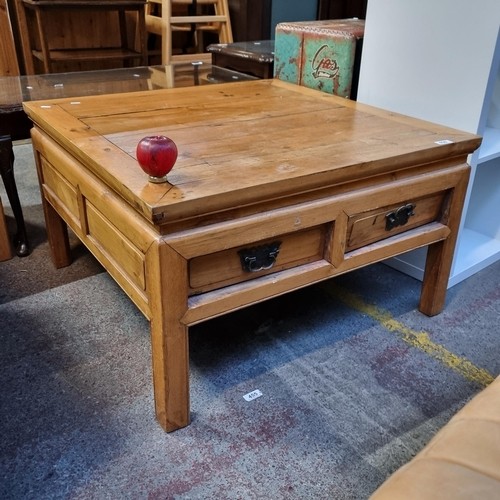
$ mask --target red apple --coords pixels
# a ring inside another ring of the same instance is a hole
[[[178,153],[176,144],[169,138],[164,135],[143,137],[138,144],[136,150],[136,156],[140,166],[149,176],[150,182],[166,182],[166,176],[172,169],[176,161]]]

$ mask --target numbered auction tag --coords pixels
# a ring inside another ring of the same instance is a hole
[[[244,399],[249,402],[263,395],[261,391],[257,389],[243,396]]]
[[[439,140],[434,142],[439,145],[443,145],[452,144],[454,141],[447,139],[442,139],[444,140]]]

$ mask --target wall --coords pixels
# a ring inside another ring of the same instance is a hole
[[[358,92],[358,101],[470,132],[484,135],[481,149],[470,157],[471,173],[452,270],[448,286],[452,286],[500,259],[500,194],[499,185],[500,135],[497,128],[483,128],[491,107],[490,102],[494,84],[500,79],[500,41],[496,50],[500,21],[500,0],[494,0],[417,0],[368,0],[365,33]],[[388,264],[421,280],[425,261],[425,247],[418,251],[407,253],[390,260]]]
[[[318,4],[316,0],[302,0],[293,2],[290,0],[272,0],[271,25],[271,37],[274,38],[276,24],[280,22],[288,22],[313,20],[317,19]]]
[[[481,0],[475,3],[468,0],[369,0],[367,10],[366,25],[358,93],[358,101],[363,102],[476,133],[500,21],[500,0]]]

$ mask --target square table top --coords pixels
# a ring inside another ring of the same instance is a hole
[[[392,113],[341,98],[273,79],[89,97],[39,101],[24,103],[25,110],[34,123],[153,224],[161,224],[220,212],[320,190],[338,184],[400,171],[419,164],[434,162],[473,152],[481,144],[478,136]],[[165,184],[153,184],[139,167],[134,153],[139,139],[149,135],[166,135],[176,142],[179,153],[177,161]]]

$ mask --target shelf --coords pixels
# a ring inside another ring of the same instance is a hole
[[[454,264],[447,287],[451,287],[490,265],[499,260],[500,260],[500,240],[487,236],[468,228],[463,228],[460,235],[460,239],[455,256]],[[426,251],[426,247],[389,259],[383,263],[414,278],[419,280],[423,279]]]
[[[142,58],[142,54],[138,52],[131,50],[119,48],[92,48],[90,49],[75,49],[53,50],[50,51],[50,61],[65,61],[67,62],[78,61],[114,60],[119,60],[137,58]],[[42,61],[44,60],[42,52],[34,49],[33,56]]]
[[[451,286],[469,277],[500,259],[500,240],[485,235],[466,227],[461,232],[460,239],[455,258],[455,262],[449,284]]]
[[[486,127],[483,133],[483,139],[478,158],[478,163],[481,163],[500,157],[500,129],[495,128],[491,127]]]
[[[77,62],[124,61],[136,60],[145,67],[148,61],[147,46],[147,36],[144,20],[146,0],[103,0],[87,2],[80,0],[19,0],[21,17],[20,30],[23,35],[23,49],[27,74],[61,72]],[[60,62],[59,67],[53,67],[53,62]]]

